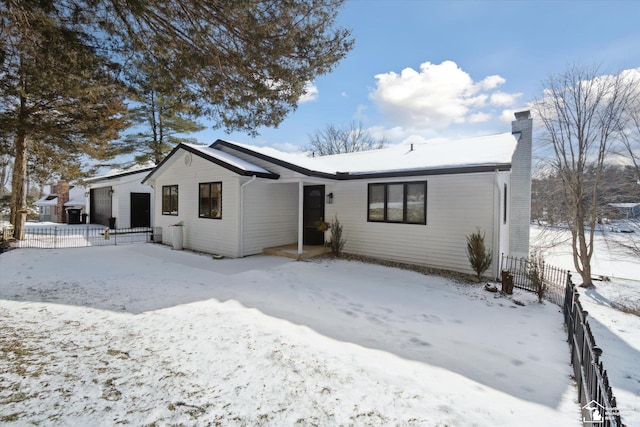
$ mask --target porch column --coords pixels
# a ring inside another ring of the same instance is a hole
[[[298,208],[298,255],[301,255],[303,252],[303,237],[304,229],[303,218],[304,186],[302,180],[299,181],[298,192],[299,201]]]

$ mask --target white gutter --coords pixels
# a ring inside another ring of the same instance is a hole
[[[243,217],[244,205],[244,187],[252,183],[258,178],[254,174],[250,180],[240,185],[239,206],[239,212],[238,216],[239,226],[238,225],[239,233],[239,258],[244,257],[244,247],[243,228],[244,221]]]

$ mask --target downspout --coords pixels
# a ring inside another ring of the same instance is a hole
[[[239,225],[238,227],[239,231],[239,256],[240,258],[244,257],[244,247],[243,228],[244,220],[243,216],[244,208],[244,187],[250,184],[256,180],[256,175],[253,175],[250,180],[240,185],[239,206],[239,219],[238,217]]]
[[[303,214],[304,194],[304,185],[302,180],[299,180],[298,185],[298,241],[297,254],[300,255],[303,253],[303,246],[304,226],[303,222],[304,218]]]

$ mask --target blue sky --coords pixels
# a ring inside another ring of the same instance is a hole
[[[308,142],[308,135],[330,124],[341,125],[358,120],[376,136],[385,136],[390,143],[413,142],[436,138],[452,138],[509,131],[512,112],[526,107],[527,103],[541,94],[542,82],[551,75],[561,73],[570,65],[598,66],[602,72],[614,72],[624,69],[640,67],[640,0],[608,1],[523,1],[347,0],[338,17],[339,24],[351,28],[355,41],[354,49],[330,74],[322,76],[312,83],[314,89],[308,101],[304,102],[276,129],[260,128],[258,137],[209,129],[195,135],[199,142],[208,144],[219,138],[260,146],[267,145],[287,151],[295,151]]]

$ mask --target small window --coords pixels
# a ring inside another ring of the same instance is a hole
[[[167,186],[162,186],[162,211],[163,215],[178,215],[178,185],[171,185]]]
[[[199,217],[204,218],[221,219],[221,212],[222,182],[215,182],[213,183],[203,183],[199,184]]]
[[[506,224],[507,222],[507,204],[508,200],[507,191],[507,185],[505,182],[504,186],[503,201],[503,224]]]
[[[410,182],[407,183],[369,184],[368,191],[368,221],[373,222],[385,222],[418,224],[426,224],[426,196],[427,182]]]

